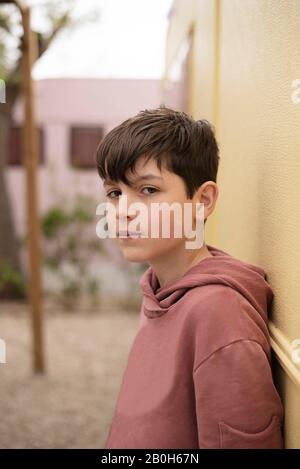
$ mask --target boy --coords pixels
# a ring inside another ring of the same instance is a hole
[[[97,152],[97,167],[106,191],[106,200],[114,206],[117,225],[131,222],[131,228],[117,228],[117,241],[125,258],[132,262],[146,262],[150,265],[139,281],[143,294],[138,331],[132,345],[105,448],[282,448],[283,407],[272,378],[271,353],[267,323],[273,295],[262,268],[240,260],[217,248],[204,243],[196,248],[186,248],[187,234],[175,238],[176,219],[171,218],[169,237],[150,237],[143,237],[147,223],[152,227],[160,226],[164,218],[155,219],[149,214],[155,203],[189,205],[193,228],[199,218],[197,207],[201,204],[204,221],[213,212],[218,195],[217,178],[219,151],[212,127],[207,120],[194,120],[184,112],[178,112],[161,105],[158,109],[144,110],[111,130],[100,143]],[[133,210],[120,209],[120,201],[124,197],[129,205],[138,202],[149,210],[137,229],[132,229],[136,214]]]

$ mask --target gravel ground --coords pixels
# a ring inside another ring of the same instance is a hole
[[[33,374],[31,351],[31,329],[30,314],[26,307],[9,303],[0,305],[0,338],[6,340],[6,363],[0,365],[0,448],[103,448],[106,436],[108,431],[131,344],[136,334],[138,315],[132,312],[109,310],[93,313],[81,313],[45,312],[45,324],[46,374]]]

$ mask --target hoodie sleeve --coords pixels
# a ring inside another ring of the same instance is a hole
[[[193,373],[199,448],[283,448],[281,429],[283,416],[283,407],[278,393],[273,382],[271,367],[267,356],[261,345],[256,341],[248,339],[241,339],[219,349],[213,353],[195,368]]]

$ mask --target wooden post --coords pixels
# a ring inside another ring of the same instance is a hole
[[[23,127],[24,145],[25,164],[27,187],[26,193],[27,213],[27,226],[29,258],[29,281],[28,289],[32,311],[33,358],[33,367],[35,372],[45,372],[43,342],[42,302],[41,281],[41,271],[40,226],[37,203],[37,177],[36,177],[38,161],[38,134],[35,121],[34,90],[33,81],[31,77],[32,66],[37,57],[37,39],[35,34],[31,31],[30,24],[30,8],[21,9],[24,32],[24,38],[22,63],[23,75],[22,80],[24,107]]]

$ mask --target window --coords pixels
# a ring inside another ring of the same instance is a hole
[[[8,134],[7,145],[7,164],[9,165],[20,166],[24,164],[24,158],[22,132],[22,127],[14,125],[9,128]],[[39,164],[44,164],[44,134],[43,129],[39,128],[38,130],[39,134],[39,159],[38,157]]]
[[[71,127],[71,162],[72,166],[82,169],[96,169],[96,151],[100,141],[103,136],[103,129],[98,127],[83,126],[81,127]]]

